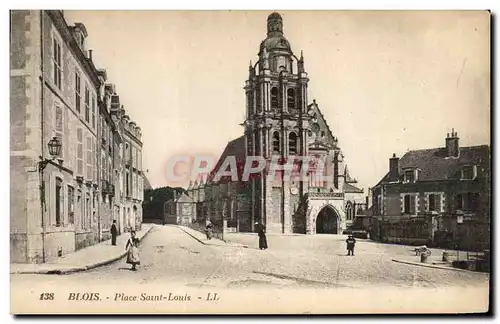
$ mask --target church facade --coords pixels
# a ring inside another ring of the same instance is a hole
[[[214,177],[214,172],[206,177],[199,177],[188,189],[188,193],[197,204],[198,217],[200,221],[208,219],[230,231],[254,231],[255,222],[264,223],[269,233],[300,233],[307,234],[324,233],[341,234],[354,220],[355,214],[366,210],[365,198],[362,189],[356,187],[356,180],[350,177],[338,139],[331,130],[316,101],[308,102],[308,75],[306,71],[302,51],[299,58],[294,54],[283,32],[283,18],[277,13],[272,13],[267,20],[267,37],[261,42],[258,55],[259,59],[255,64],[250,63],[248,79],[245,84],[246,102],[246,118],[243,123],[244,135],[228,143],[214,170],[218,170],[229,156],[234,156],[241,166],[249,156],[260,156],[270,165],[276,161],[283,164],[297,157],[307,157],[313,161],[326,161],[323,168],[309,161],[305,179],[297,177],[285,178],[282,173],[270,174],[265,170],[246,181],[240,176],[237,181]],[[293,164],[301,171],[305,166],[301,162]]]

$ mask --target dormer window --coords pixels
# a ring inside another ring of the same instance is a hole
[[[464,166],[461,171],[461,179],[464,180],[472,180],[476,178],[477,174],[477,169],[476,165],[466,165],[468,166]]]
[[[418,177],[418,169],[414,168],[410,169],[408,169],[404,170],[403,177],[403,181],[406,183],[413,183],[417,181]]]

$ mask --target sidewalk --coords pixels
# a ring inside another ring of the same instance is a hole
[[[248,246],[243,244],[231,242],[226,242],[218,239],[214,237],[210,240],[207,239],[205,234],[191,228],[184,226],[177,225],[178,229],[179,228],[187,234],[199,242],[205,245],[219,246],[232,247],[237,247],[248,248]]]
[[[411,265],[426,267],[440,269],[457,271],[468,272],[477,272],[475,271],[468,270],[456,268],[453,267],[451,262],[445,262],[439,257],[429,257],[426,263],[420,262],[420,256],[415,256],[411,257],[402,258],[404,257],[393,258],[392,261]]]
[[[126,255],[125,244],[130,236],[128,233],[124,233],[117,237],[117,246],[111,246],[111,240],[106,241],[87,247],[66,255],[55,260],[50,263],[38,264],[10,264],[10,274],[62,274],[87,270],[114,262],[122,258]],[[153,224],[142,224],[142,230],[136,233],[139,240],[142,240],[154,226]]]

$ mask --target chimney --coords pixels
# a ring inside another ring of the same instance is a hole
[[[175,201],[177,197],[177,193],[175,189],[174,188],[173,197],[174,201]]]
[[[89,49],[88,52],[88,57],[91,62],[92,60],[92,51],[94,51]]]
[[[389,181],[394,182],[394,181],[398,181],[399,177],[399,158],[395,156],[397,155],[394,152],[393,155],[389,162],[390,162],[389,175]]]
[[[456,132],[452,129],[451,137],[449,133],[448,132],[446,139],[446,143],[447,157],[458,157],[459,155],[459,139]]]

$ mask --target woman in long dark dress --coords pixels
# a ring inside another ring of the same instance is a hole
[[[268,248],[266,234],[266,229],[264,225],[259,225],[257,222],[256,224],[258,227],[259,245],[259,249],[266,249]]]
[[[131,236],[127,242],[126,245],[125,249],[128,250],[127,255],[127,263],[132,265],[132,266],[131,270],[135,271],[136,270],[136,266],[140,264],[138,245],[139,244],[139,240],[136,236],[136,232],[135,231],[131,231]]]

